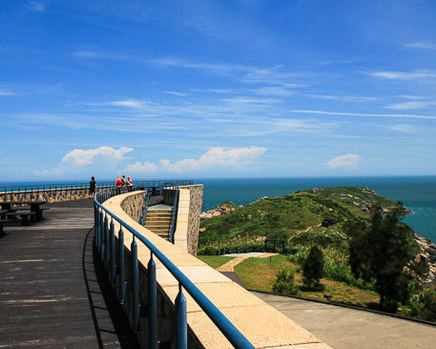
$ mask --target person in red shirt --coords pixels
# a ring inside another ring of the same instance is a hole
[[[123,182],[119,176],[118,175],[116,180],[115,183],[117,187],[121,187],[123,184]]]

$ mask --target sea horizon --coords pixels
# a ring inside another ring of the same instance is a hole
[[[236,205],[246,205],[264,196],[272,197],[290,194],[299,190],[311,189],[317,187],[358,186],[367,187],[380,195],[396,201],[400,201],[414,213],[405,217],[404,222],[411,226],[416,233],[436,243],[436,175],[409,176],[399,175],[397,176],[352,176],[336,177],[270,177],[248,178],[198,178],[192,179],[194,183],[204,184],[204,194],[202,211],[213,209],[223,202],[231,201]],[[78,183],[87,183],[87,180],[59,180],[57,181],[33,181],[11,182],[0,182],[0,186],[65,184]],[[144,179],[144,181],[153,181],[158,179]],[[106,179],[99,182],[112,182]],[[183,179],[172,179],[175,181]]]

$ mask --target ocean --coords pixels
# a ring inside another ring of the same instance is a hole
[[[237,205],[246,205],[264,196],[272,197],[289,194],[299,190],[310,189],[317,187],[356,186],[365,186],[373,190],[378,194],[396,201],[402,201],[413,213],[406,216],[404,222],[411,226],[418,234],[431,240],[436,244],[436,176],[399,177],[366,177],[302,178],[263,178],[231,179],[195,179],[193,183],[204,183],[203,212],[216,207],[224,201],[231,201]],[[0,185],[26,185],[51,184],[42,182],[10,183],[0,183]],[[62,183],[77,183],[73,181],[63,181]]]
[[[358,186],[365,186],[375,191],[379,195],[401,202],[414,213],[406,216],[404,222],[413,228],[416,233],[431,240],[436,244],[436,176],[417,176],[415,177],[360,177],[328,178],[280,178],[238,179],[196,179],[194,183],[204,183],[203,212],[213,208],[225,201],[231,201],[237,205],[246,205],[264,196],[272,197],[289,194],[299,190],[309,189],[317,187]]]

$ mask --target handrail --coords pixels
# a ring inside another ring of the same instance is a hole
[[[120,248],[124,248],[123,231],[123,227],[133,235],[133,240],[131,248],[131,252],[133,257],[132,268],[132,273],[134,280],[130,283],[133,285],[132,290],[132,296],[133,302],[138,302],[133,308],[134,316],[133,326],[135,331],[139,320],[139,312],[138,310],[135,321],[135,309],[139,308],[139,290],[135,289],[139,283],[135,280],[138,268],[135,269],[135,258],[137,259],[137,250],[135,237],[145,245],[150,250],[151,256],[148,265],[149,288],[152,279],[152,287],[149,291],[149,303],[148,312],[152,311],[155,300],[153,296],[156,292],[155,264],[153,260],[153,253],[167,269],[179,282],[179,294],[176,299],[176,348],[187,348],[186,300],[182,292],[182,286],[187,291],[235,348],[254,349],[254,347],[226,317],[221,312],[187,277],[152,243],[134,228],[111,212],[100,203],[102,199],[106,200],[110,197],[117,193],[111,188],[102,190],[96,193],[94,197],[95,209],[96,231],[96,243],[105,261],[112,261],[105,264],[114,266],[116,257],[114,247],[108,248],[115,245],[109,241],[115,241],[113,223],[113,221],[108,229],[108,215],[114,220],[120,223],[120,244],[123,244]],[[150,318],[148,322],[149,326],[150,340],[149,346],[153,348],[157,348],[157,330],[152,326],[157,326],[157,314],[148,313]],[[124,263],[121,257],[119,263]],[[120,266],[118,270],[125,269]],[[124,279],[119,281],[124,284]],[[104,219],[104,211],[106,218]]]
[[[89,188],[90,185],[89,182],[75,182],[71,183],[59,183],[39,184],[9,185],[0,186],[0,193],[32,192],[39,191],[59,190],[74,189],[84,189]],[[193,181],[188,180],[174,181],[151,181],[139,180],[134,182],[135,187],[142,188],[160,187],[169,183],[172,184],[177,183],[177,185],[192,185]],[[101,182],[97,182],[97,188],[109,188],[114,186],[114,182],[103,181]]]

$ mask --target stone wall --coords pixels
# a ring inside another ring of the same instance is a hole
[[[93,198],[94,195],[89,193],[89,188],[61,188],[59,189],[52,189],[40,190],[24,191],[14,192],[0,193],[0,202],[9,201],[46,201],[50,203],[68,201]],[[97,187],[97,191],[103,189],[103,187]]]
[[[194,185],[181,187],[190,190],[190,205],[188,221],[187,244],[188,252],[193,255],[197,255],[198,241],[199,237],[200,219],[201,212],[203,200],[203,183],[198,185]]]
[[[132,193],[132,195],[126,197],[121,203],[121,207],[134,221],[139,222],[140,214],[141,216],[141,211],[145,194],[147,194],[146,193],[145,189],[141,191],[136,191]]]

